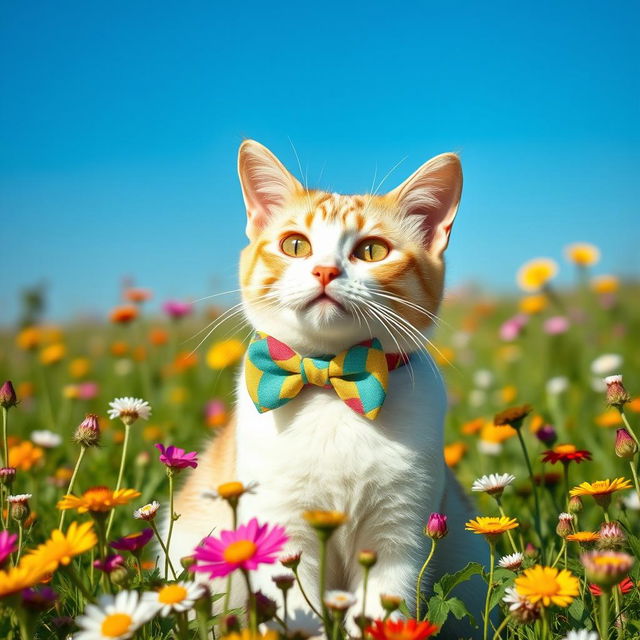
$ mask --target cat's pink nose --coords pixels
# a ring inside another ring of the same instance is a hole
[[[336,278],[341,274],[341,270],[334,266],[316,266],[312,272],[312,275],[316,277],[323,287],[326,287],[330,282]]]

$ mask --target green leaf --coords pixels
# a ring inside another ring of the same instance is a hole
[[[448,601],[437,595],[429,599],[427,618],[430,622],[439,626],[443,625],[447,618],[450,610]]]
[[[575,598],[567,610],[569,616],[574,620],[581,623],[585,614],[585,607],[583,599]]]
[[[474,562],[469,562],[464,568],[453,574],[446,574],[441,577],[439,581],[434,584],[434,592],[444,600],[456,586],[468,580],[475,575],[483,574],[484,568],[480,563]]]
[[[405,600],[402,600],[399,607],[399,611],[405,616],[409,618],[413,618],[415,614],[415,612],[411,613],[409,610]]]
[[[468,618],[471,625],[477,628],[477,625],[474,618],[469,611],[464,603],[459,599],[454,597],[448,600],[447,602],[450,612],[459,620],[464,617]]]

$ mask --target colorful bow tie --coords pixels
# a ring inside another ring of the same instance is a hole
[[[302,357],[281,341],[258,331],[247,351],[245,362],[245,377],[249,393],[257,409],[261,413],[281,407],[297,396],[305,385],[313,385],[325,388],[333,388],[341,399],[355,412],[372,420],[376,418],[386,397],[389,371],[405,364],[406,359],[397,354],[385,354],[379,340],[375,338],[356,345],[335,356]]]

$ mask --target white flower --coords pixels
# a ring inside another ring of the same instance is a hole
[[[157,604],[141,601],[138,592],[123,590],[116,595],[102,594],[98,599],[97,605],[90,604],[86,607],[85,614],[77,618],[76,622],[81,630],[74,636],[74,640],[125,640],[132,637],[136,630],[157,614],[159,608]]]
[[[511,587],[505,590],[505,595],[502,601],[508,605],[510,614],[519,621],[523,623],[528,623],[536,620],[539,616],[539,608],[538,604],[533,604],[524,596],[518,593],[515,588]]]
[[[612,384],[615,383],[622,383],[623,377],[622,375],[618,374],[614,375],[611,375],[604,378],[604,381],[607,386]]]
[[[569,384],[569,380],[564,376],[557,376],[549,379],[546,384],[546,392],[550,395],[558,395],[564,392],[568,389]]]
[[[515,480],[515,476],[511,474],[506,473],[504,474],[489,474],[475,480],[472,486],[471,490],[475,492],[485,492],[491,495],[496,494],[501,494],[506,486],[510,484]]]
[[[478,450],[482,453],[488,455],[496,456],[501,453],[503,448],[501,443],[484,440],[480,439],[478,442]]]
[[[490,387],[493,383],[494,377],[492,372],[486,369],[480,369],[474,373],[473,377],[473,381],[475,386],[480,389],[486,389]]]
[[[323,600],[327,608],[339,611],[345,611],[356,603],[356,598],[353,593],[345,591],[335,590],[330,590],[325,592]]]
[[[48,430],[35,430],[31,432],[31,439],[34,444],[46,448],[53,448],[59,446],[62,442],[62,437],[58,434]]]
[[[603,354],[592,361],[591,366],[591,372],[595,375],[602,377],[613,373],[617,370],[621,369],[623,362],[623,357],[618,354],[611,353],[609,354]]]
[[[149,520],[153,520],[161,504],[157,501],[154,501],[139,508],[133,512],[133,517],[137,519]]]
[[[109,405],[112,408],[108,410],[109,418],[114,419],[119,418],[128,425],[133,424],[139,417],[147,421],[151,412],[151,408],[148,402],[141,399],[131,397],[115,398]]]
[[[159,591],[145,592],[142,597],[142,601],[149,604],[159,610],[160,616],[167,616],[174,612],[184,612],[193,608],[196,601],[206,593],[207,588],[204,584],[187,581],[180,582],[164,585]]]
[[[599,640],[598,632],[591,631],[584,629],[579,630],[571,630],[562,640]]]
[[[599,377],[592,377],[591,382],[591,387],[593,391],[600,394],[606,391],[606,385],[604,382],[603,378]]]
[[[23,504],[27,503],[32,496],[32,494],[17,494],[15,495],[10,495],[7,497],[7,501],[12,504]]]
[[[640,498],[635,491],[630,491],[623,499],[624,505],[629,509],[635,511],[640,511]]]
[[[515,552],[515,553],[508,555],[503,556],[499,559],[498,563],[500,567],[515,571],[520,568],[522,564],[524,559],[524,555],[520,552]]]

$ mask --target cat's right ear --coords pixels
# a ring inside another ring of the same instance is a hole
[[[247,234],[251,240],[260,229],[264,227],[275,210],[282,205],[292,194],[302,190],[302,185],[266,147],[253,140],[245,140],[239,148],[238,161],[238,171],[244,200],[247,212]]]

